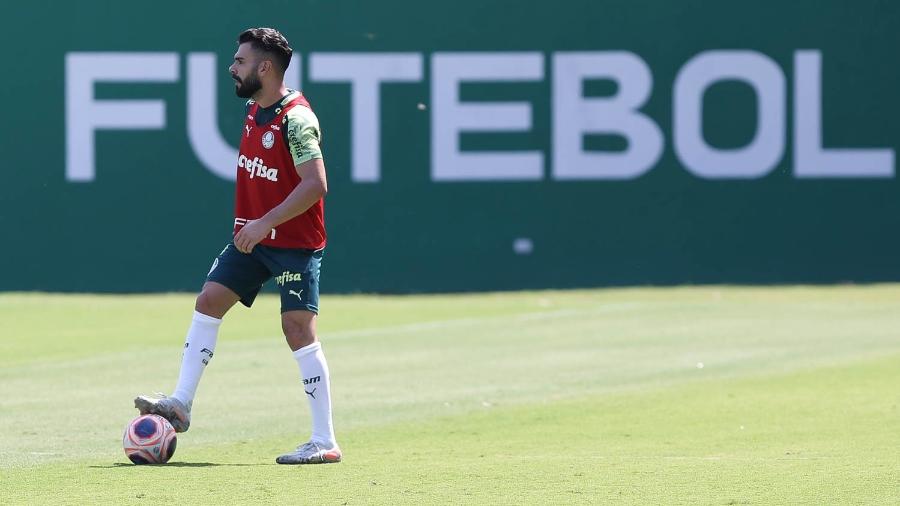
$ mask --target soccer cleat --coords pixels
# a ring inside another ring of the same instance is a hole
[[[342,454],[340,450],[336,445],[332,448],[327,448],[323,444],[312,441],[306,443],[297,447],[295,451],[282,455],[276,458],[276,463],[281,464],[318,464],[337,463],[342,461]]]
[[[134,401],[135,407],[139,410],[141,415],[148,414],[155,414],[161,416],[169,421],[172,425],[176,432],[186,432],[190,425],[190,403],[186,405],[176,398],[166,396],[162,394],[158,394],[155,396],[140,395]]]

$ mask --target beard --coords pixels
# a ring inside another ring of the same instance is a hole
[[[235,78],[236,82],[235,91],[236,95],[241,98],[251,98],[255,93],[261,89],[262,85],[257,75],[251,75],[241,81],[239,78]]]

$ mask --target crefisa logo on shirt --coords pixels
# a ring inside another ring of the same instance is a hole
[[[238,159],[238,167],[245,169],[248,173],[251,180],[255,177],[261,177],[271,181],[278,182],[278,169],[273,167],[266,166],[264,161],[258,157],[251,159],[241,153]]]
[[[268,149],[272,148],[275,142],[275,136],[273,131],[269,130],[264,133],[262,137],[262,144],[264,148]]]

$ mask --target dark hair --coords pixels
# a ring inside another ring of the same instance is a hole
[[[293,51],[289,45],[287,40],[280,32],[272,28],[261,27],[257,28],[252,28],[242,31],[238,38],[238,44],[250,42],[253,49],[268,54],[282,73],[288,68]]]

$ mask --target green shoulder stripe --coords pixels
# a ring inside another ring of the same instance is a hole
[[[283,130],[286,142],[290,150],[295,166],[315,158],[323,158],[320,145],[322,137],[317,117],[309,108],[298,105],[289,110],[283,120],[284,126]]]

